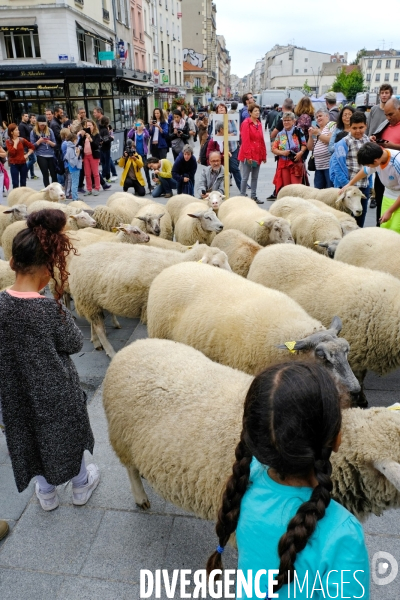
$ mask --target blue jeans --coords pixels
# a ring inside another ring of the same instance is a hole
[[[111,179],[110,178],[110,151],[109,149],[107,150],[101,150],[100,153],[100,161],[102,168],[102,175],[105,180]]]
[[[117,177],[117,174],[114,162],[110,155],[110,169],[112,176]]]
[[[22,164],[10,164],[10,172],[12,181],[13,189],[20,187],[18,186],[25,187],[26,185],[26,181],[28,170],[26,162]]]
[[[182,189],[183,190],[184,185],[187,185],[187,183],[183,181],[183,177],[182,180],[178,182],[177,183],[177,194],[181,194],[183,193]],[[194,180],[190,179],[191,182],[193,186],[193,192],[194,190],[195,184]],[[191,194],[194,195],[194,194],[195,193]]]
[[[369,187],[367,188],[360,188],[361,192],[367,197],[365,199],[361,199],[363,210],[362,214],[358,217],[356,217],[356,221],[358,226],[361,228],[365,225],[364,224],[367,212],[368,206],[368,202],[370,195],[370,189]]]
[[[330,179],[329,172],[329,168],[321,170],[316,169],[315,173],[314,180],[314,187],[318,189],[323,189],[330,188],[334,187],[333,184]]]
[[[170,178],[159,177],[159,183],[152,193],[152,197],[155,198],[160,197],[162,193],[163,194],[170,194],[172,193],[172,189],[176,189],[177,187],[177,183],[174,179]]]
[[[35,153],[32,153],[29,157],[28,161],[27,162],[27,167],[28,171],[30,171],[31,178],[35,177],[34,176],[34,170],[33,166],[36,162],[36,157]]]
[[[229,159],[229,171],[233,176],[237,187],[240,191],[242,178],[239,168],[238,153],[239,149],[237,147],[236,149],[233,153],[232,151],[232,155]]]
[[[75,170],[77,171],[72,171],[70,172],[71,182],[71,190],[72,200],[78,200],[79,198],[78,191],[79,183],[80,171],[82,170]]]

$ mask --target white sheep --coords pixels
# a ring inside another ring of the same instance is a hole
[[[398,257],[400,256],[400,236],[397,232],[384,228],[369,227],[353,232],[341,240],[336,250],[335,259],[344,263],[375,270],[379,270],[400,278],[400,265]]]
[[[1,244],[3,251],[5,260],[9,261],[12,255],[12,246],[14,238],[19,232],[26,228],[26,220],[22,221],[17,221],[7,226],[3,233],[1,237]]]
[[[73,214],[68,217],[66,226],[66,230],[76,230],[89,227],[92,228],[96,227],[96,222],[87,212],[83,211],[76,213],[78,214]]]
[[[253,200],[241,196],[231,198],[223,202],[219,210],[218,214],[224,226],[224,229],[238,229],[261,245],[265,246],[270,244],[292,242],[293,240],[289,224],[287,220],[273,216],[270,212],[260,208],[255,204]]]
[[[168,240],[172,241],[173,237],[173,231],[171,217],[165,205],[155,202],[149,202],[140,208],[139,208],[131,222],[132,225],[143,228],[147,233],[155,235]]]
[[[37,200],[29,205],[27,210],[28,214],[42,210],[47,209],[55,209],[60,210],[69,216],[80,212],[82,210],[69,204],[64,204],[51,202],[47,200]]]
[[[130,223],[140,209],[151,202],[149,199],[136,196],[134,196],[125,192],[116,192],[109,197],[106,203],[106,205],[123,218],[124,223]]]
[[[381,272],[346,264],[317,254],[304,247],[284,245],[279,247],[270,247],[259,252],[254,259],[248,274],[248,279],[285,293],[298,302],[312,316],[327,326],[332,315],[339,314],[343,323],[343,335],[351,345],[350,364],[361,384],[367,371],[371,370],[383,376],[400,365],[400,350],[398,340],[398,334],[400,323],[400,281],[391,275]]]
[[[148,236],[149,238],[148,246],[170,250],[174,250],[180,252],[185,252],[193,247],[189,246],[186,246],[178,242],[167,240],[163,238],[149,234]]]
[[[278,194],[278,199],[288,196],[302,197],[303,199],[314,198],[323,202],[339,210],[359,216],[362,214],[362,208],[361,199],[365,197],[361,190],[355,186],[350,186],[345,192],[341,193],[339,189],[331,188],[321,190],[300,184],[291,184],[282,188]]]
[[[212,191],[206,195],[205,199],[210,207],[218,214],[218,211],[221,205],[225,198],[225,195],[222,194],[218,191]]]
[[[17,204],[10,208],[6,206],[0,206],[0,240],[6,228],[11,224],[17,221],[25,221],[27,217],[27,208],[25,204]]]
[[[323,211],[334,215],[338,220],[341,226],[342,230],[343,236],[359,228],[355,219],[350,214],[346,212],[340,211],[318,200],[308,197],[306,201]]]
[[[181,213],[187,206],[195,201],[204,203],[207,206],[213,209],[218,217],[218,210],[222,203],[225,196],[217,191],[213,191],[204,199],[197,200],[192,196],[185,194],[176,195],[169,199],[166,204],[166,208],[170,214],[173,226],[174,227]]]
[[[96,228],[111,232],[113,228],[118,227],[124,220],[121,215],[117,214],[114,210],[106,206],[102,205],[95,206],[92,216],[96,222]]]
[[[341,226],[335,216],[320,210],[302,198],[296,197],[285,197],[276,200],[270,210],[273,215],[287,219],[290,223],[291,232],[296,243],[325,254],[325,249],[317,244],[317,242],[330,242],[341,239],[343,235]]]
[[[210,248],[204,245],[197,244],[185,253],[151,247],[123,245],[114,245],[111,252],[109,243],[98,243],[82,250],[79,257],[73,256],[69,265],[69,284],[77,312],[90,322],[96,335],[93,338],[93,342],[98,349],[102,345],[108,356],[113,357],[115,352],[107,338],[104,326],[103,309],[113,314],[133,318],[140,317],[142,321],[146,322],[148,291],[152,281],[162,270],[173,264],[185,261],[194,261],[206,263],[225,269],[230,269],[225,253],[216,248]]]
[[[233,229],[229,229],[217,234],[211,243],[211,247],[217,247],[225,252],[227,255],[230,266],[233,272],[246,278],[253,258],[261,248],[263,247],[240,231]]]
[[[358,392],[360,387],[347,362],[348,342],[336,336],[341,328],[340,318],[335,317],[328,332],[320,322],[308,315],[302,307],[286,295],[253,283],[235,274],[198,265],[182,263],[164,270],[154,280],[150,288],[147,310],[149,336],[170,339],[190,345],[205,353],[211,359],[252,374],[256,374],[269,365],[280,361],[290,354],[283,342],[293,340],[294,350],[302,350],[308,355],[315,356],[329,368],[334,376],[353,392]]]
[[[20,188],[13,189],[7,199],[8,205],[11,206],[22,202],[28,206],[38,200],[47,200],[51,202],[60,202],[65,200],[65,194],[60,183],[54,182],[38,192],[29,188]],[[28,189],[31,191],[27,192]]]
[[[166,340],[144,339],[138,340],[121,350],[110,364],[104,380],[103,399],[111,445],[128,473],[135,502],[145,510],[151,507],[141,479],[142,475],[156,492],[169,502],[204,519],[215,520],[221,505],[222,493],[235,461],[235,450],[241,434],[244,401],[253,377],[242,372],[211,361],[200,352],[188,346]],[[333,497],[362,520],[371,513],[379,515],[386,509],[400,506],[400,413],[382,408],[368,410],[354,409],[344,410],[342,418],[342,442],[338,452],[332,454]]]
[[[222,231],[223,225],[212,209],[205,207],[201,201],[196,201],[186,206],[179,217],[175,225],[175,240],[184,245],[192,245],[197,241],[209,245],[212,241],[216,233]]]
[[[1,291],[11,286],[15,283],[15,272],[11,268],[8,261],[0,260],[0,291]]]
[[[89,214],[95,209],[85,202],[81,200],[75,200],[77,201],[72,201],[68,203],[68,206],[83,210]]]

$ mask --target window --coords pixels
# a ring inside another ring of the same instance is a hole
[[[395,63],[395,68],[400,68],[400,60],[396,60]]]
[[[171,45],[167,44],[167,50],[168,62],[170,62],[170,46]]]
[[[304,69],[304,73],[307,73],[307,69]]]
[[[376,74],[375,81],[378,82],[380,81],[380,74]]]
[[[79,52],[79,57],[81,61],[83,61],[87,62],[86,44],[84,32],[77,32],[77,37]]]
[[[372,69],[373,64],[373,60],[368,60],[368,64],[367,68],[370,69]]]
[[[398,88],[399,87],[395,86],[393,88],[393,93],[396,94],[397,94]]]
[[[381,68],[382,64],[382,60],[378,60],[377,63],[377,67],[375,68]]]
[[[394,76],[394,81],[399,81],[399,73],[395,73]]]
[[[121,23],[122,22],[121,5],[121,0],[116,0],[117,8],[117,21],[118,19]]]
[[[99,51],[101,51],[100,45],[100,41],[101,40],[94,38],[94,59],[96,64],[101,64],[99,59],[98,56]]]
[[[161,43],[161,59],[164,60],[164,44],[162,40]]]
[[[195,77],[194,80],[194,86],[197,87],[201,87],[201,78],[199,77]]]
[[[385,82],[388,82],[389,80],[389,75],[391,74],[387,73],[386,72],[384,79]]]
[[[366,80],[367,82],[371,81],[371,75],[369,72],[366,76]]]
[[[308,62],[308,58],[306,58],[305,57],[304,62]]]
[[[386,60],[386,69],[390,69],[391,67],[391,60]]]
[[[7,58],[13,59],[14,58],[31,58],[40,57],[40,50],[38,34],[37,33],[29,32],[25,34],[20,34],[11,32],[9,33],[5,33],[4,36]]]

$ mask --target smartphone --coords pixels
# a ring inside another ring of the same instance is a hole
[[[157,124],[157,121],[155,120],[152,121],[153,124]]]
[[[386,142],[387,140],[380,139],[376,139],[376,143],[378,144],[382,144]]]
[[[85,128],[83,129],[85,133],[91,134],[91,132],[90,128]]]

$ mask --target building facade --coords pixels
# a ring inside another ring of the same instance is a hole
[[[381,85],[385,83],[391,84],[395,95],[400,91],[400,85],[399,81],[400,75],[400,50],[388,49],[390,50],[379,50],[367,51],[366,55],[361,57],[359,65],[364,77],[364,82],[369,92],[378,92]]]
[[[207,105],[209,102],[210,93],[207,87],[208,83],[208,76],[206,70],[188,63],[184,61],[183,65],[184,73],[184,83],[186,90],[186,102],[189,104],[198,108]]]
[[[217,59],[216,63],[217,69],[217,96],[227,99],[231,97],[230,74],[231,59],[229,52],[226,47],[226,42],[223,35],[217,35]]]
[[[290,46],[287,50],[280,52],[273,56],[267,69],[266,89],[285,89],[289,88],[302,90],[306,79],[311,88],[315,90],[318,88],[317,78],[322,68],[323,63],[330,62],[330,54],[305,49],[294,46]]]

